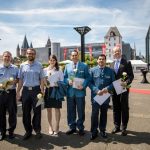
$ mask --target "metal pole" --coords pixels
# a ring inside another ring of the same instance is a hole
[[[85,48],[84,39],[84,35],[81,35],[81,61],[84,62],[85,62]]]

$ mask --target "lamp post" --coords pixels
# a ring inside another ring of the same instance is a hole
[[[84,35],[90,31],[92,29],[87,26],[82,26],[84,27],[77,27],[73,28],[81,35],[81,61],[84,62],[85,60],[85,46],[84,39]]]

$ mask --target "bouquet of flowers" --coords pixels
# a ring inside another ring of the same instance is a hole
[[[9,92],[10,91],[7,91],[13,87],[14,79],[13,77],[8,78],[10,79],[5,78],[7,79],[3,79],[3,80],[0,84],[0,89],[7,92],[8,94]]]
[[[37,101],[38,99],[36,106],[37,107],[43,103],[44,99],[44,98],[43,94],[39,93],[37,96]]]
[[[73,82],[74,79],[78,70],[76,69],[78,68],[74,68],[69,77],[69,81],[70,80]]]
[[[127,79],[127,73],[125,72],[122,73],[122,79],[121,77],[122,84],[121,85],[125,88],[127,89],[131,87],[131,85],[127,85],[126,81]]]

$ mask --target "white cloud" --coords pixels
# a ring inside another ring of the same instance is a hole
[[[141,6],[142,0],[137,1],[133,0],[127,3],[129,5],[122,8],[115,7],[105,7],[103,6],[98,8],[93,6],[83,5],[86,0],[78,1],[76,5],[69,5],[72,7],[64,7],[52,8],[36,7],[36,5],[40,5],[41,2],[45,3],[49,0],[36,0],[38,1],[33,0],[30,4],[31,4],[31,8],[26,10],[22,9],[11,8],[11,9],[0,10],[1,20],[1,24],[0,22],[1,27],[0,32],[2,33],[1,36],[7,38],[7,42],[12,44],[1,44],[5,41],[1,40],[0,42],[2,47],[7,47],[14,50],[17,43],[21,43],[26,32],[28,40],[33,42],[33,46],[45,46],[48,35],[54,41],[61,42],[61,45],[69,45],[75,43],[80,43],[80,39],[78,35],[73,31],[73,27],[77,26],[81,26],[88,25],[92,30],[87,34],[86,39],[87,42],[102,42],[105,35],[108,30],[110,26],[117,26],[121,34],[126,41],[125,42],[137,43],[137,48],[144,50],[145,46],[144,40],[145,40],[146,33],[148,29],[150,18],[149,16],[150,12],[150,0],[144,0]],[[51,2],[52,6],[58,4],[58,0]],[[7,17],[14,19],[14,20],[7,22]],[[59,3],[63,3],[63,0],[59,0]],[[15,21],[15,17],[20,17],[18,18]],[[81,6],[78,5],[81,4]],[[10,34],[10,36],[7,35]]]

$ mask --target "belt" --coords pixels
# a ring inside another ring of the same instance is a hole
[[[28,86],[23,86],[24,89],[31,91],[37,89],[41,88],[39,87],[41,86],[37,86],[31,87],[33,86],[26,87]]]

